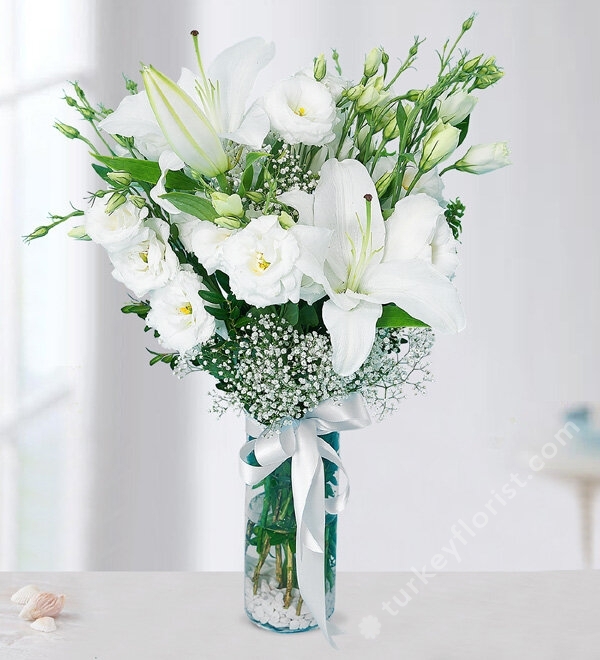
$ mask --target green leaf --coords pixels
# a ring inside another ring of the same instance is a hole
[[[426,323],[412,317],[406,312],[393,304],[384,305],[382,315],[377,322],[377,327],[429,327]]]
[[[208,200],[188,193],[173,192],[161,195],[161,197],[167,200],[180,210],[200,219],[205,220],[212,221],[219,217],[212,205]]]
[[[307,330],[313,328],[318,327],[320,322],[319,317],[317,311],[313,305],[306,305],[301,307],[299,311],[299,320],[302,327]]]
[[[215,318],[219,320],[223,320],[224,321],[228,319],[228,313],[224,310],[222,308],[218,307],[205,306],[205,310]]]
[[[149,304],[143,303],[137,303],[133,304],[127,305],[121,308],[121,311],[126,314],[130,314],[130,313],[138,315],[141,318],[145,318],[150,310],[151,308]]]
[[[298,304],[289,302],[283,306],[282,311],[282,317],[290,323],[290,325],[294,326],[298,323],[299,317],[299,309]]]
[[[466,138],[468,132],[470,120],[470,114],[465,119],[455,126],[460,130],[459,142],[457,146],[460,146]]]
[[[108,169],[110,168],[104,167],[95,163],[92,163],[92,167],[97,174],[101,178],[105,181],[111,184],[113,183],[108,179],[107,174],[112,170]]]
[[[202,299],[210,303],[219,305],[224,302],[224,298],[221,294],[210,291],[200,290],[199,295]]]
[[[123,171],[127,172],[137,181],[153,184],[156,184],[161,174],[159,165],[155,162],[133,158],[117,157],[113,157],[98,155],[94,155],[95,158],[105,164],[113,171]],[[165,184],[167,188],[186,190],[195,190],[198,186],[193,180],[180,171],[167,173]]]

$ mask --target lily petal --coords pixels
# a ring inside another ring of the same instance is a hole
[[[383,261],[415,259],[432,242],[439,216],[444,212],[436,200],[424,193],[406,196],[398,202],[393,213],[386,222],[386,242]]]
[[[329,299],[324,303],[322,312],[324,323],[330,335],[333,354],[333,370],[341,376],[348,376],[355,372],[364,363],[370,352],[374,342],[376,330],[376,324],[382,312],[382,305],[362,300],[353,310],[342,310]]]
[[[159,125],[153,112],[146,92],[143,91],[136,94],[127,96],[122,100],[117,108],[98,124],[99,127],[111,135],[120,135],[128,137],[138,137],[145,136],[152,133],[161,133]]]
[[[142,74],[150,104],[163,133],[174,151],[185,163],[206,176],[213,177],[226,171],[229,166],[227,157],[216,132],[194,101],[173,81],[152,67],[146,67]]]
[[[273,57],[275,51],[274,44],[265,42],[262,38],[254,37],[238,43],[221,52],[214,61],[208,71],[208,79],[219,82],[223,127],[225,133],[233,133],[241,126],[250,93],[259,71],[266,66]]]
[[[297,210],[299,214],[299,220],[300,224],[308,226],[314,226],[314,196],[299,189],[293,189],[285,192],[277,197],[278,201]]]
[[[255,103],[248,111],[244,117],[240,126],[232,132],[225,133],[221,136],[229,139],[238,144],[245,145],[258,150],[263,145],[264,139],[270,129],[270,124],[268,116],[262,107]]]
[[[369,250],[374,254],[369,260],[378,263],[381,259],[381,250],[385,241],[385,228],[374,184],[365,167],[358,161],[349,159],[341,162],[332,158],[322,165],[320,179],[314,194],[314,225],[334,230],[327,263],[339,278],[346,279],[358,257],[363,241],[363,233],[367,231],[366,206],[365,194],[372,195],[370,238]]]
[[[464,312],[456,289],[447,278],[421,259],[387,262],[376,265],[367,272],[363,281],[364,299],[371,302],[394,303],[414,317],[422,321],[441,333],[457,333],[466,326]]]

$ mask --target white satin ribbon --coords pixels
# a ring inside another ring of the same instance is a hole
[[[309,609],[330,643],[335,646],[331,636],[336,632],[327,621],[325,595],[325,513],[338,514],[344,509],[349,493],[348,476],[337,454],[319,435],[365,427],[371,422],[362,394],[353,393],[344,399],[324,401],[299,420],[295,420],[278,430],[268,428],[251,418],[247,418],[246,430],[248,435],[256,439],[246,442],[240,451],[240,472],[246,484],[255,485],[269,475],[287,459],[291,458],[291,479],[297,529],[296,536],[296,562],[299,590]],[[336,464],[344,478],[343,484],[338,480],[338,488],[335,497],[325,497],[323,458]],[[248,458],[253,451],[259,466],[249,465]]]

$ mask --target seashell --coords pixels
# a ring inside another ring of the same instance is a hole
[[[23,587],[11,596],[11,601],[16,604],[25,605],[32,597],[41,592],[36,586],[32,585],[28,585]]]
[[[19,615],[22,619],[35,620],[44,617],[55,617],[61,612],[64,606],[65,596],[52,594],[47,592],[41,592],[31,598],[23,608]]]
[[[37,619],[31,624],[31,628],[43,632],[52,632],[56,631],[56,626],[54,618],[46,616]]]

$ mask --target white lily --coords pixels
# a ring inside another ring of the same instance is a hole
[[[144,81],[150,88],[150,100],[146,91],[125,98],[115,111],[99,124],[106,132],[135,138],[135,147],[150,160],[158,161],[161,167],[161,177],[151,196],[170,213],[178,213],[177,209],[159,197],[165,192],[164,183],[167,171],[181,169],[185,163],[210,177],[228,170],[229,163],[221,141],[225,139],[254,148],[260,147],[269,129],[269,120],[264,110],[256,103],[246,110],[251,89],[258,73],[273,57],[275,47],[260,38],[250,38],[225,50],[217,57],[206,75],[199,57],[200,77],[196,77],[190,70],[183,69],[177,84],[150,67],[144,74]]]
[[[333,234],[322,272],[306,273],[323,285],[330,298],[323,304],[323,319],[331,337],[334,371],[344,376],[354,373],[364,362],[371,350],[383,304],[394,303],[414,317],[443,333],[459,332],[465,325],[463,310],[455,287],[424,255],[434,239],[439,216],[444,211],[435,200],[424,194],[411,195],[401,200],[388,220],[384,222],[373,182],[366,168],[356,160],[339,161],[332,159],[323,164],[319,184],[312,195],[296,190],[287,192],[278,199],[298,209],[301,223],[332,230]]]

